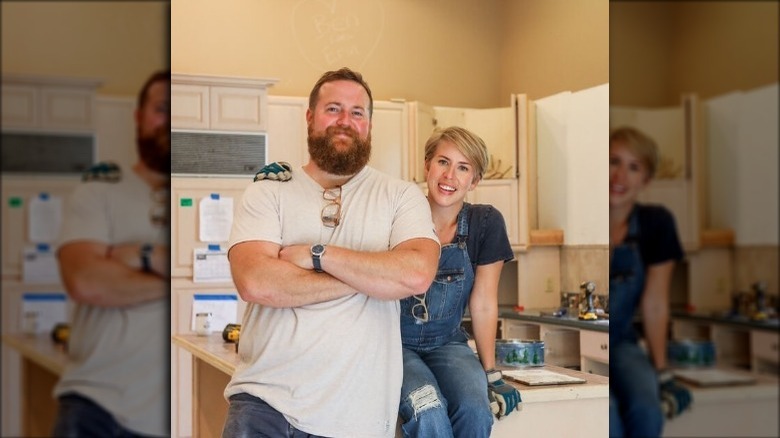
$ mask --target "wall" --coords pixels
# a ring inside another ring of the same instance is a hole
[[[2,26],[2,72],[13,73],[98,78],[104,81],[97,93],[105,95],[135,96],[146,78],[153,71],[168,65],[168,5],[162,1],[143,2],[1,2],[0,7]]]
[[[470,0],[342,0],[338,2],[321,2],[314,0],[238,0],[227,2],[208,0],[172,0],[172,70],[178,73],[186,73],[277,78],[281,81],[270,90],[270,94],[307,96],[313,83],[323,71],[348,65],[362,72],[371,86],[375,99],[386,100],[397,98],[422,101],[432,105],[477,108],[508,107],[510,93],[527,93],[532,99],[562,91],[582,89],[607,82],[607,1],[591,0],[578,2],[537,0],[520,2],[505,0],[478,2]]]
[[[694,92],[704,99],[737,90],[748,90],[778,81],[778,2],[745,1],[703,2],[681,1],[677,2],[611,2],[609,6],[609,56],[611,96],[610,103],[614,105],[655,107],[678,105],[682,93]]]

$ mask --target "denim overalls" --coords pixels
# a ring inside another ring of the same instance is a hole
[[[461,329],[461,322],[474,282],[474,273],[466,246],[468,234],[468,212],[470,205],[465,202],[457,218],[456,242],[442,245],[437,275],[424,297],[428,310],[429,321],[424,323],[417,321],[412,314],[412,307],[419,302],[413,296],[401,300],[401,333],[404,347],[417,351],[426,351],[443,345],[452,340],[467,341]]]
[[[629,217],[629,227],[625,241],[613,249],[610,264],[610,283],[609,296],[610,318],[610,417],[610,437],[657,437],[661,434],[663,423],[656,372],[647,355],[638,344],[638,336],[633,326],[634,315],[639,307],[645,284],[645,269],[638,245],[639,233],[638,209],[635,205]]]
[[[460,325],[474,282],[474,273],[467,249],[469,203],[464,203],[457,219],[456,241],[442,246],[437,276],[425,296],[429,317],[427,322],[419,322],[412,315],[412,307],[420,302],[413,297],[401,300],[401,330],[403,345],[404,373],[399,413],[403,421],[402,429],[405,436],[428,437],[488,437],[493,423],[487,395],[487,381],[482,365],[467,343],[467,336]]]

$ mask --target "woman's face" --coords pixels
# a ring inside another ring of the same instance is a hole
[[[623,142],[611,142],[609,152],[609,167],[610,171],[609,188],[609,203],[610,207],[624,207],[633,204],[637,199],[639,193],[646,186],[649,181],[649,173],[646,166],[637,155],[632,152]]]
[[[432,158],[426,164],[426,176],[429,200],[442,207],[457,205],[463,201],[468,191],[472,190],[477,184],[474,180],[475,171],[473,166],[454,144],[443,139],[437,146]]]

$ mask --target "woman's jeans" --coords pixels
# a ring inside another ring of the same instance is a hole
[[[402,429],[406,437],[466,437],[470,438],[489,437],[493,422],[493,417],[489,406],[486,375],[477,357],[468,345],[462,342],[452,342],[427,352],[417,353],[407,348],[403,348],[404,376],[401,392],[400,415],[403,421]]]
[[[656,373],[648,357],[637,343],[626,341],[610,346],[610,405],[609,421],[610,437],[641,437],[645,438],[660,437],[663,427],[664,419],[660,403],[659,386]]]

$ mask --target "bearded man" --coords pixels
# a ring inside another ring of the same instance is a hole
[[[243,319],[238,365],[224,393],[230,405],[222,436],[333,436],[394,437],[402,375],[399,298],[427,291],[437,269],[439,248],[427,201],[421,191],[412,183],[394,179],[368,166],[371,148],[371,121],[373,102],[370,89],[359,73],[346,68],[324,73],[311,91],[307,113],[309,162],[293,172],[290,180],[259,179],[247,188],[235,214],[228,253],[233,279],[241,298],[248,303]]]
[[[58,253],[58,261],[65,289],[74,303],[68,349],[69,363],[55,388],[58,399],[58,413],[53,434],[57,437],[110,437],[165,436],[170,434],[170,391],[168,366],[169,360],[169,256],[170,104],[170,72],[162,71],[151,75],[142,87],[135,112],[136,138],[139,160],[125,176],[116,166],[101,164],[92,169],[70,197],[65,215]]]

